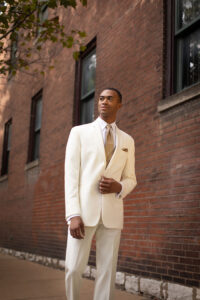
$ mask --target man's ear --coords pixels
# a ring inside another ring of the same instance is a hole
[[[121,103],[123,102],[120,102],[118,108],[119,106],[119,110],[121,108],[123,104]]]

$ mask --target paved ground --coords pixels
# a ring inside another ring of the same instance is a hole
[[[5,254],[0,254],[0,300],[67,300],[65,296],[64,277],[64,271],[58,270],[35,263],[24,260],[19,259]],[[83,282],[81,292],[81,300],[92,300],[92,297],[94,285],[94,281],[83,279]],[[147,300],[147,298],[140,296],[130,294],[120,290],[116,290],[116,300]]]

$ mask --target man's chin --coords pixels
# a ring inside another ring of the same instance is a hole
[[[98,113],[100,113],[100,115],[109,115],[109,111],[107,110],[102,110]]]

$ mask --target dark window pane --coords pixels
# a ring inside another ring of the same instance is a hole
[[[39,18],[40,18],[40,22],[43,23],[44,23],[44,21],[48,19],[48,7],[46,4],[42,6]]]
[[[182,60],[183,68],[183,88],[198,82],[199,80],[200,82],[200,30],[197,31],[193,33],[192,33],[184,39],[183,44],[183,62]]]
[[[10,122],[8,125],[8,134],[7,147],[7,151],[10,151],[11,137],[11,126],[12,126]]]
[[[10,77],[12,74],[12,70],[14,70],[16,66],[17,61],[17,57],[16,54],[17,56],[18,44],[18,35],[15,31],[15,36],[13,38],[11,42],[10,48],[10,52],[9,69],[9,79],[12,77]]]
[[[95,84],[96,62],[96,37],[87,45],[85,52],[81,53],[80,58],[76,64],[75,92],[75,100],[74,121],[75,125],[87,123],[94,121],[94,106]]]
[[[200,16],[200,0],[178,0],[178,27],[179,29],[189,24],[193,21]]]
[[[4,171],[2,175],[5,174],[9,173],[8,172],[8,168],[9,158],[9,151],[6,153],[4,165],[4,170],[2,171]]]
[[[36,105],[36,110],[35,114],[36,112],[35,123],[35,131],[36,131],[41,128],[42,111],[42,98],[41,98],[37,100]]]
[[[92,122],[94,118],[94,97],[92,97],[87,100],[81,101],[81,117],[80,115],[81,120],[80,120],[82,125],[83,124],[84,124]]]
[[[85,98],[88,95],[95,90],[95,82],[96,64],[96,53],[94,49],[91,53],[82,60],[82,73],[81,92],[81,99]]]
[[[11,143],[11,130],[12,122],[10,119],[5,125],[4,138],[3,149],[2,158],[2,162],[1,175],[7,174],[8,172],[9,157],[10,153]]]
[[[11,43],[11,50],[10,55],[11,59],[11,63],[14,63],[16,60],[16,55],[18,47],[18,45],[17,36],[15,41],[14,39]]]
[[[31,109],[30,129],[29,140],[28,160],[26,161],[30,162],[38,158],[39,158],[40,135],[41,124],[42,120],[42,90],[38,93],[32,98]]]
[[[40,25],[41,25],[48,19],[48,5],[46,4],[44,4],[40,9],[38,17],[39,17],[39,21]],[[42,26],[40,26],[37,29],[36,35],[38,36],[42,31],[43,30]],[[41,2],[43,1],[38,1]]]
[[[39,159],[39,152],[40,138],[40,132],[37,132],[35,135],[34,145],[34,149],[33,160],[37,159],[38,157]]]

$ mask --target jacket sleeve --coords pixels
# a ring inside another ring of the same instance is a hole
[[[69,218],[72,215],[81,215],[80,203],[79,198],[79,185],[80,163],[80,138],[78,132],[75,127],[71,130],[66,147],[64,171],[65,177],[64,175],[65,195],[65,219]]]
[[[123,198],[127,196],[135,187],[137,184],[136,176],[135,171],[135,148],[134,141],[131,137],[130,139],[130,145],[128,151],[128,156],[124,170],[123,170],[120,183],[122,184],[122,192],[120,193],[120,197]]]

